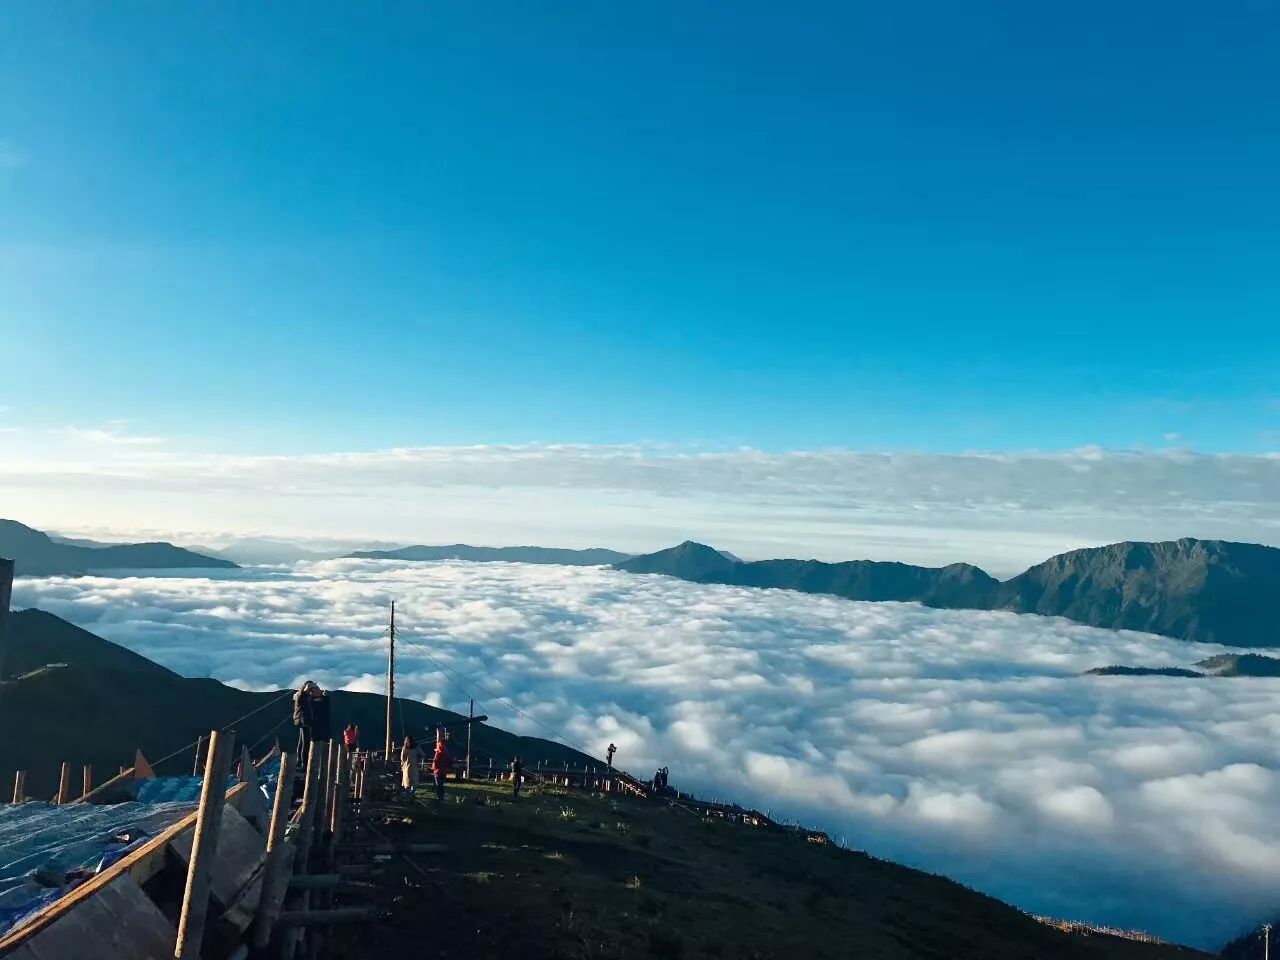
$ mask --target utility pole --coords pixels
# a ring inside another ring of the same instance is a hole
[[[467,781],[471,781],[472,751],[472,729],[474,725],[474,699],[469,699],[469,718],[467,728],[467,747],[465,767],[465,777]]]
[[[1264,935],[1264,960],[1269,960],[1270,933],[1272,928],[1272,923],[1264,923],[1263,927]]]
[[[393,759],[393,742],[392,737],[393,707],[395,692],[395,601],[391,601],[387,686],[386,719],[385,759],[389,762]]]

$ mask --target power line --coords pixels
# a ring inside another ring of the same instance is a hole
[[[225,731],[249,718],[281,701],[294,695],[294,691],[290,690],[282,694],[278,697],[260,706],[240,717],[220,727],[220,731]],[[198,745],[203,737],[201,737],[157,761],[152,762],[152,766],[156,767]],[[277,724],[276,730],[282,724]]]
[[[589,756],[587,749],[581,744],[570,739],[562,731],[552,727],[534,716],[524,711],[508,700],[485,686],[478,681],[450,667],[429,653],[411,639],[402,633],[398,633],[399,637],[412,646],[447,675],[456,677],[473,686],[489,697],[504,705],[516,713],[547,731],[556,739]]]

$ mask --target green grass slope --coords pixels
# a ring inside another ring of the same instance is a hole
[[[424,789],[411,823],[378,828],[396,840],[446,843],[446,855],[393,858],[382,879],[382,905],[389,919],[360,935],[360,957],[573,958],[670,958],[674,960],[737,958],[829,958],[973,960],[1189,960],[1208,956],[1189,948],[1140,942],[1109,936],[1068,934],[1042,924],[1009,906],[949,880],[832,846],[816,846],[789,835],[702,818],[663,803],[537,786],[516,802],[499,786],[452,787],[444,804],[435,808]]]

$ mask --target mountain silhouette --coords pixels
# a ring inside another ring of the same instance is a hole
[[[615,563],[615,569],[634,573],[663,574],[695,582],[789,589],[868,601],[913,601],[940,608],[1012,611],[1062,617],[1097,627],[1138,630],[1186,640],[1240,646],[1280,646],[1280,627],[1275,616],[1276,597],[1280,595],[1280,549],[1253,544],[1186,538],[1158,543],[1127,542],[1072,551],[1053,557],[1002,583],[969,563],[936,568],[867,560],[832,563],[815,560],[734,561],[708,545],[693,542]]]
[[[85,546],[56,540],[44,533],[16,521],[0,519],[0,555],[14,559],[16,576],[73,575],[124,569],[227,568],[236,568],[236,564],[226,560],[206,556],[163,542]]]

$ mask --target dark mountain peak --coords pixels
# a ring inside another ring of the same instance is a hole
[[[232,568],[237,565],[226,560],[205,556],[162,541],[137,544],[105,544],[92,547],[57,541],[46,534],[13,520],[0,520],[0,555],[15,559],[15,573],[20,576],[72,575],[119,569]]]
[[[712,547],[692,540],[686,540],[679,545],[649,554],[631,558],[614,565],[616,569],[634,573],[657,573],[697,582],[731,582],[725,579],[737,568],[752,566],[729,557]]]
[[[1087,624],[1118,629],[1133,629],[1191,640],[1247,646],[1271,646],[1280,643],[1280,628],[1276,627],[1272,598],[1280,593],[1280,549],[1255,544],[1185,538],[1173,541],[1120,543],[1071,551],[1051,558],[1001,585],[995,606],[1014,611],[1063,616]]]
[[[1069,551],[1048,559],[1003,584],[972,564],[955,563],[937,569],[868,559],[831,563],[815,560],[780,559],[749,562],[736,561],[709,546],[693,541],[616,564],[617,570],[664,574],[687,580],[830,594],[853,600],[914,602],[950,609],[996,609],[1063,617],[1093,626],[1138,630],[1189,640],[1244,646],[1280,646],[1280,627],[1274,615],[1274,597],[1280,595],[1280,549],[1263,545],[1186,537],[1172,541],[1118,543]]]
[[[1280,659],[1254,654],[1219,654],[1197,662],[1193,665],[1200,668],[1213,675],[1227,677],[1280,677]]]
[[[6,676],[17,676],[52,663],[61,663],[82,671],[120,671],[139,672],[168,677],[178,677],[175,673],[126,648],[99,637],[55,615],[38,608],[11,612],[8,623],[8,651],[5,666]]]
[[[14,520],[0,518],[0,542],[17,544],[28,543],[37,545],[42,544],[49,544],[54,542],[47,534]]]

